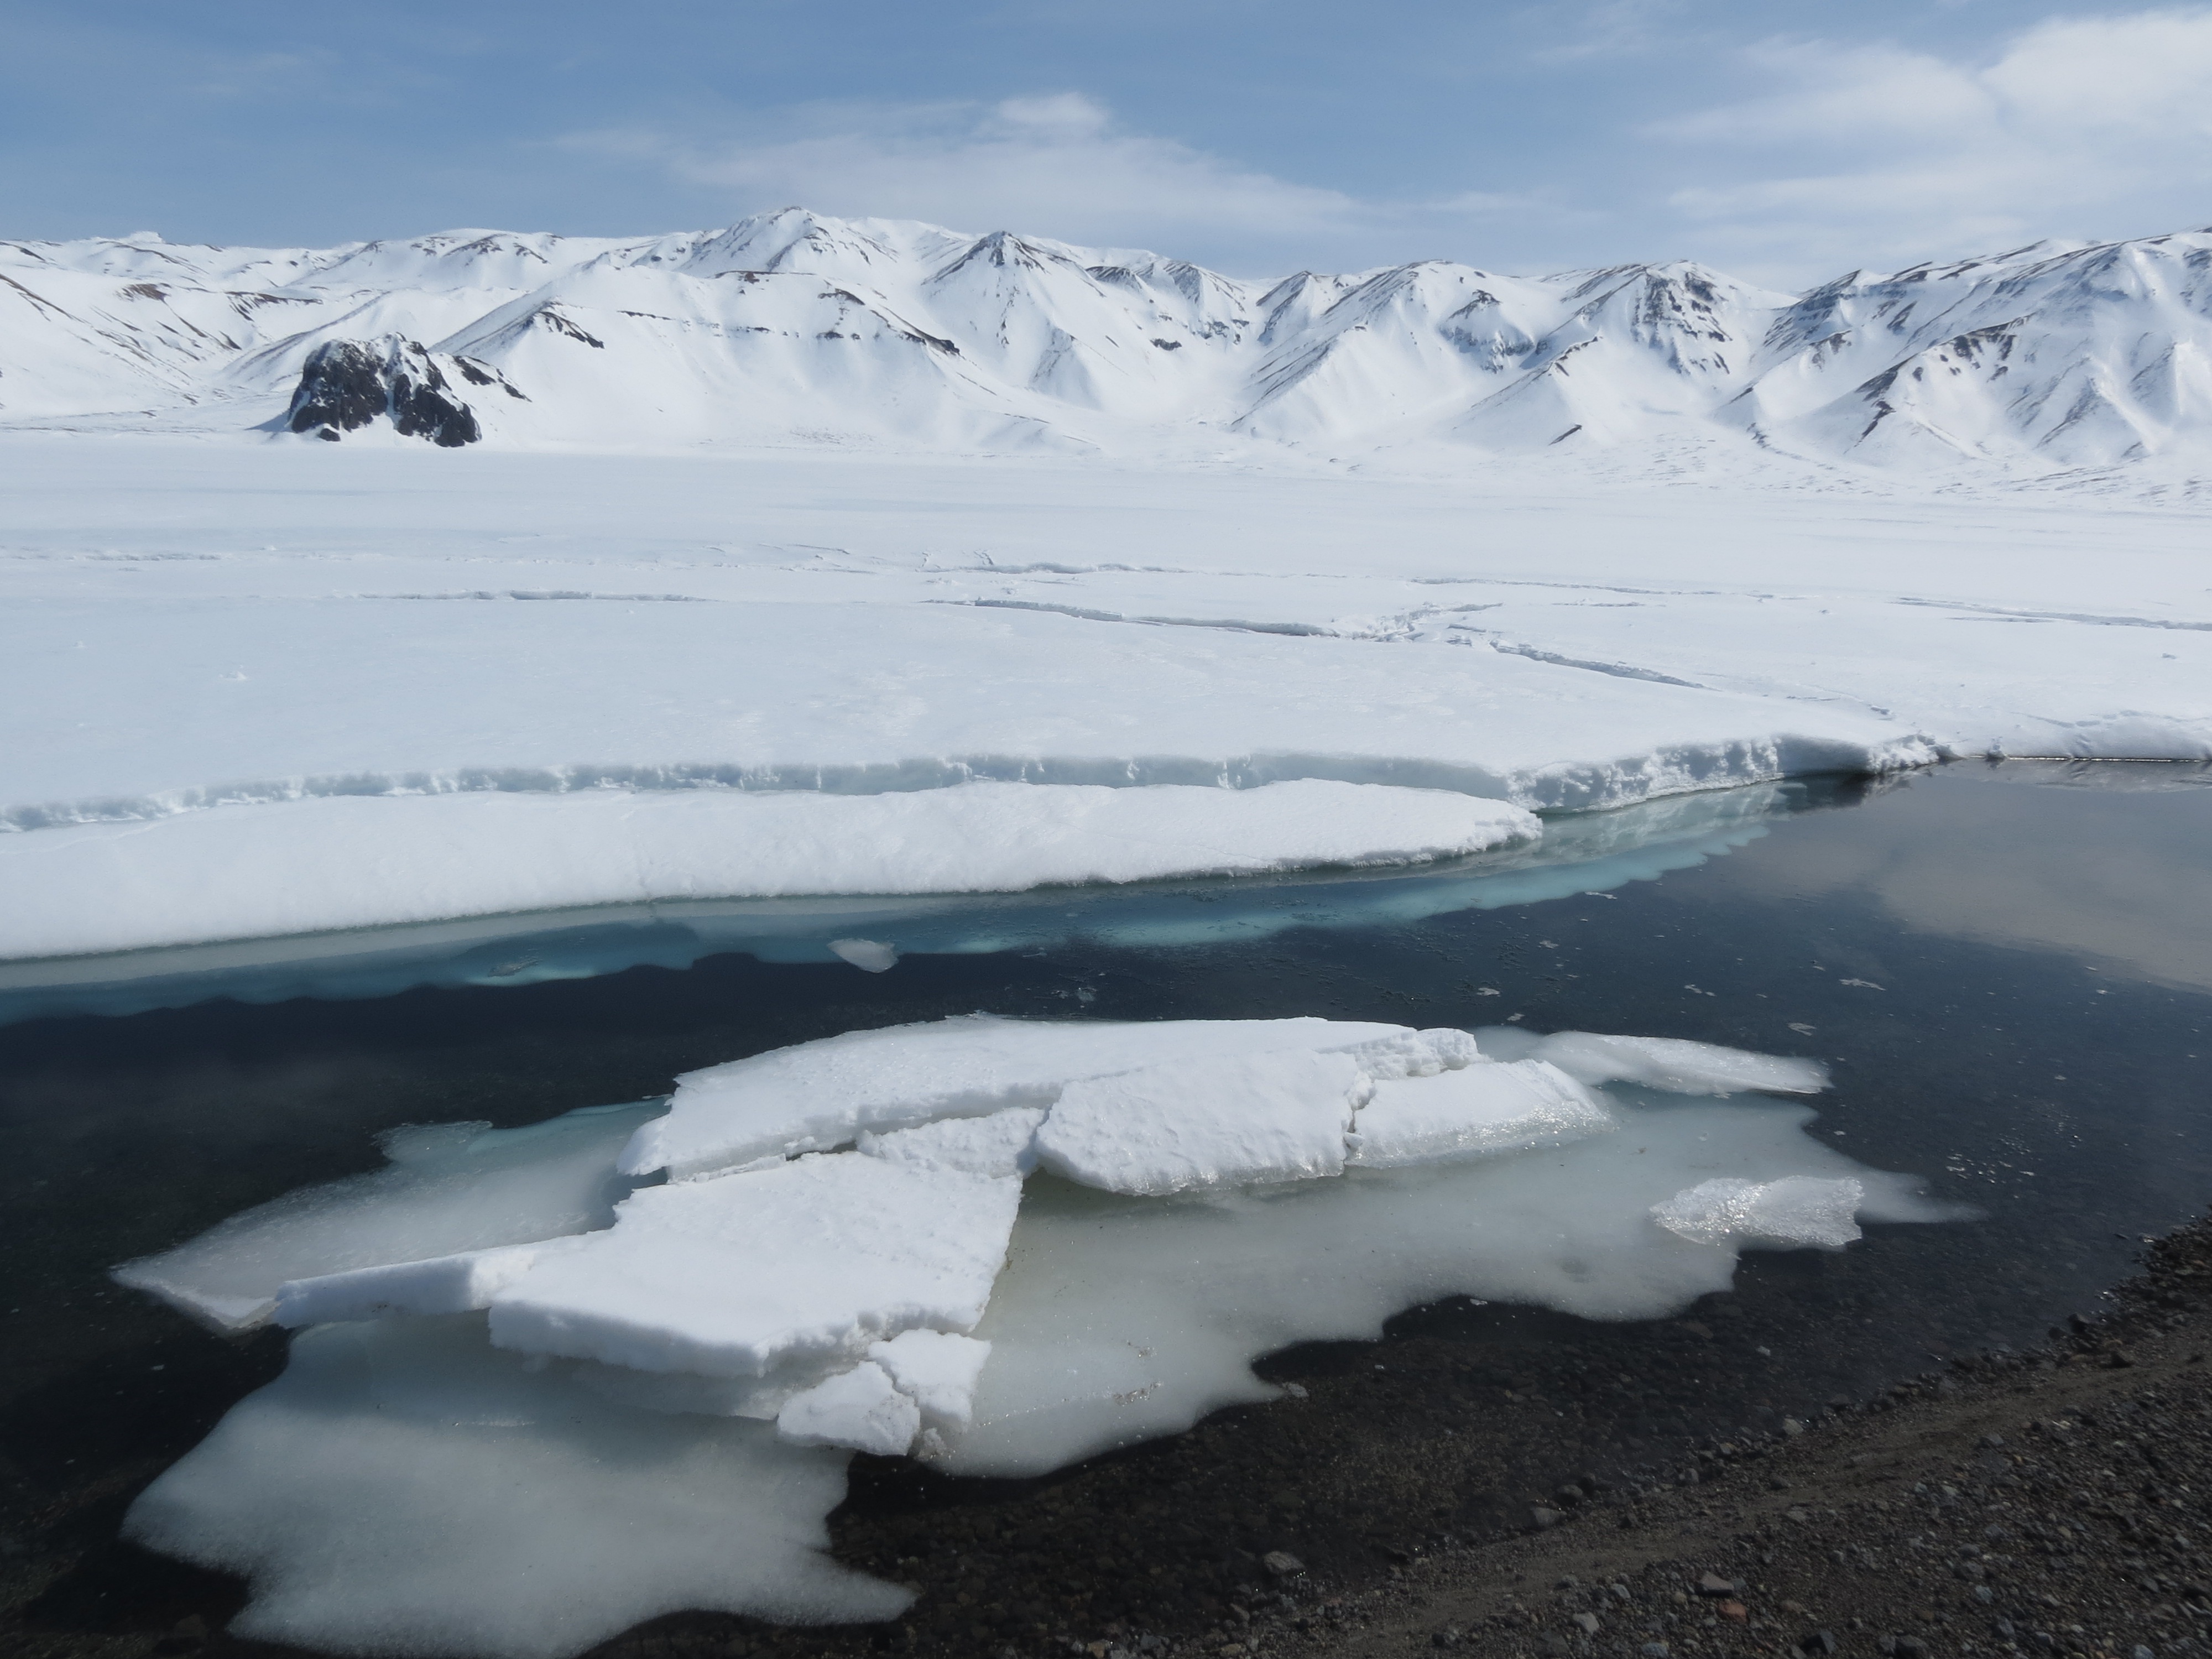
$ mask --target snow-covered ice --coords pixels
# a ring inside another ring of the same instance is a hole
[[[1513,805],[1448,792],[1301,780],[1235,791],[1182,786],[1120,788],[975,781],[946,788],[867,794],[716,790],[461,793],[395,802],[343,794],[191,812],[147,821],[77,824],[0,839],[0,908],[13,953],[39,956],[319,932],[446,918],[695,898],[958,893],[1431,861],[1536,839],[1539,820]],[[829,947],[857,966],[881,972],[896,958],[882,942],[848,938]]]
[[[1027,1474],[1188,1425],[1220,1405],[1271,1398],[1249,1362],[1297,1340],[1373,1337],[1402,1308],[1459,1293],[1607,1318],[1650,1317],[1728,1284],[1741,1249],[1843,1245],[1865,1219],[1942,1219],[1911,1180],[1865,1168],[1802,1134],[1803,1106],[1699,1102],[1651,1108],[1646,1091],[1815,1086],[1783,1061],[1696,1044],[1617,1096],[1538,1058],[1497,1059],[1468,1033],[1314,1019],[1058,1024],[972,1018],[828,1039],[695,1075],[693,1110],[724,1163],[569,1218],[554,1237],[410,1255],[454,1234],[423,1224],[418,1187],[385,1171],[262,1207],[122,1275],[191,1309],[232,1300],[299,1323],[292,1365],[141,1498],[131,1534],[156,1548],[247,1574],[256,1597],[241,1631],[351,1650],[564,1656],[652,1612],[700,1605],[794,1619],[882,1617],[902,1593],[839,1575],[815,1553],[844,1450],[918,1456],[953,1473]],[[488,1189],[617,1191],[617,1137],[602,1129],[582,1156],[574,1115],[509,1137],[480,1177]],[[460,1585],[537,1549],[556,1562],[598,1549],[607,1560],[563,1582],[550,1612],[505,1578],[464,1610]],[[742,1559],[709,1595],[672,1529],[723,1527]],[[302,1273],[334,1252],[301,1244],[299,1216],[339,1217],[347,1247],[335,1272]],[[529,1510],[502,1523],[478,1491],[446,1492],[457,1473]],[[409,1132],[448,1161],[485,1134]],[[592,1460],[609,1459],[607,1504],[592,1498]]]
[[[1279,1020],[1048,1023],[978,1015],[841,1035],[682,1076],[667,1115],[641,1124],[620,1165],[632,1176],[663,1171],[678,1181],[772,1158],[844,1146],[863,1133],[878,1133],[957,1117],[980,1117],[1015,1107],[1050,1105],[1067,1083],[1158,1065],[1185,1063],[1221,1054],[1346,1048],[1403,1037],[1402,1028],[1372,1023],[1324,1021],[1309,1017]]]
[[[718,1179],[645,1188],[617,1206],[614,1225],[572,1250],[546,1255],[489,1302],[492,1341],[523,1352],[597,1360],[648,1371],[689,1371],[713,1377],[760,1377],[785,1366],[821,1364],[864,1352],[869,1343],[919,1327],[966,1332],[980,1319],[1003,1261],[1021,1189],[1018,1180],[861,1157],[815,1155]]]
[[[1354,1112],[1374,1093],[1375,1081],[1346,1054],[1293,1051],[1209,1056],[1073,1081],[1058,1096],[1036,1139],[1039,1167],[1082,1184],[1123,1194],[1162,1194],[1197,1188],[1308,1180],[1341,1173]]]

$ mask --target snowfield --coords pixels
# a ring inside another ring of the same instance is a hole
[[[1167,258],[790,210],[716,231],[623,242],[479,233],[317,251],[184,248],[154,239],[1,246],[0,729],[0,960],[52,959],[225,939],[698,899],[923,895],[1418,862],[1528,841],[1534,819],[1820,773],[1878,774],[1965,756],[2212,759],[2212,587],[2204,575],[2210,232],[2093,247],[2053,245],[1774,295],[1680,264],[1523,279],[1439,264],[1250,284]],[[856,966],[889,967],[900,944],[854,931]]]
[[[1474,472],[1005,458],[944,460],[799,449],[741,456],[557,456],[246,440],[23,433],[0,441],[0,957],[49,957],[183,941],[689,896],[970,890],[1436,857],[1528,834],[1527,812],[1596,809],[1819,772],[1867,773],[1984,754],[2212,758],[2212,607],[2203,514],[2182,488],[2102,475],[2029,493],[1771,472],[1726,447],[1615,472],[1565,458]],[[986,811],[980,784],[1070,786]],[[1267,785],[1343,785],[1334,804]]]
[[[1680,1042],[1505,1028],[1477,1033],[1307,1018],[1141,1024],[1023,1022],[976,1016],[830,1037],[686,1075],[669,1102],[589,1109],[520,1130],[421,1125],[386,1136],[387,1169],[283,1197],[115,1275],[221,1329],[302,1327],[284,1375],[246,1400],[135,1503],[125,1531],[152,1548],[246,1575],[254,1592],[237,1633],[336,1650],[556,1659],[663,1611],[707,1607],[801,1622],[891,1617],[906,1593],[834,1566],[821,1550],[850,1452],[915,1456],[956,1473],[1033,1476],[1109,1448],[1179,1431],[1221,1405],[1276,1398],[1249,1362],[1297,1340],[1372,1338],[1398,1310],[1455,1293],[1529,1302],[1597,1318],[1650,1318],[1729,1284],[1741,1249],[1845,1248],[1860,1222],[1945,1219],[1910,1179],[1861,1166],[1800,1132],[1810,1113],[1767,1102],[1694,1105],[1656,1097],[1825,1087],[1819,1064]]]

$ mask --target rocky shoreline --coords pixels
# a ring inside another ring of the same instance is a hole
[[[1985,1354],[1757,1437],[1705,1444],[1651,1482],[1623,1486],[1595,1477],[1530,1508],[1517,1536],[1442,1540],[1373,1585],[1335,1587],[1288,1569],[1233,1629],[1197,1633],[1178,1650],[1325,1655],[1339,1659],[1444,1648],[1479,1655],[1807,1655],[1856,1653],[1913,1659],[1941,1655],[2072,1654],[2150,1659],[2212,1651],[2212,1387],[2203,1292],[2212,1285],[2212,1222],[2197,1221],[2152,1246],[2143,1274],[2112,1291],[2102,1317],[2075,1316],[2040,1352]]]

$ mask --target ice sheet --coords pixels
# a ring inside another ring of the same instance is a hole
[[[579,1232],[610,1224],[616,1202],[635,1184],[615,1173],[615,1156],[638,1125],[665,1110],[664,1102],[586,1109],[526,1127],[497,1131],[483,1123],[457,1123],[397,1130],[381,1139],[389,1168],[297,1191],[241,1213],[173,1249],[125,1264],[113,1271],[118,1281],[155,1295],[219,1329],[242,1330],[268,1321],[286,1281],[445,1256]]]
[[[974,781],[941,788],[866,794],[695,789],[483,790],[394,798],[341,793],[185,812],[147,822],[74,824],[0,838],[0,955],[39,957],[670,899],[1019,891],[1038,887],[1427,862],[1537,839],[1540,823],[1519,807],[1444,791],[1300,779],[1243,790],[1174,785],[1128,787]],[[889,969],[898,951],[884,940],[832,939],[829,949],[869,972]]]
[[[130,1510],[125,1533],[146,1547],[247,1577],[253,1600],[230,1627],[239,1636],[350,1654],[565,1659],[647,1618],[704,1608],[795,1623],[890,1618],[911,1601],[908,1593],[837,1566],[827,1555],[826,1515],[844,1496],[846,1453],[780,1444],[769,1425],[626,1409],[486,1344],[480,1316],[327,1327],[297,1336],[284,1374],[234,1408],[208,1438],[151,1485]]]
[[[1072,1082],[1063,1090],[1035,1137],[1039,1167],[1072,1181],[1120,1194],[1164,1194],[1196,1188],[1300,1181],[1341,1174],[1353,1113],[1374,1091],[1373,1080],[1349,1054],[1291,1051],[1192,1060]]]
[[[1371,1099],[1359,1109],[1348,1144],[1348,1163],[1370,1169],[1431,1163],[1462,1158],[1491,1156],[1567,1142],[1613,1128],[1614,1117],[1586,1088],[1551,1063],[1524,1059],[1507,1063],[1477,1064],[1431,1076],[1377,1082]]]
[[[1021,1191],[1020,1181],[846,1154],[802,1158],[767,1170],[639,1191],[618,1206],[614,1226],[562,1254],[544,1256],[490,1304],[493,1342],[523,1352],[590,1359],[647,1371],[691,1371],[713,1377],[759,1377],[787,1364],[862,1354],[869,1343],[919,1326],[965,1332],[979,1321],[1002,1262]]]

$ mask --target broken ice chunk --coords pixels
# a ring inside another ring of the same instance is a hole
[[[829,941],[827,947],[833,954],[850,964],[872,973],[883,973],[896,966],[899,953],[893,945],[883,942],[862,939],[842,939]]]
[[[1539,1060],[1474,1066],[1430,1076],[1377,1082],[1373,1098],[1358,1113],[1347,1162],[1364,1167],[1394,1167],[1462,1158],[1487,1156],[1576,1140],[1613,1127],[1613,1117],[1588,1090],[1553,1066]]]
[[[965,1429],[971,1423],[975,1390],[993,1345],[969,1337],[918,1328],[870,1347],[869,1358],[883,1367],[900,1391],[915,1400],[927,1426],[941,1431]]]
[[[860,1133],[908,1127],[946,1117],[979,1116],[1014,1107],[1048,1107],[1070,1081],[1231,1052],[1346,1048],[1376,1040],[1415,1036],[1401,1025],[1304,1018],[1263,1021],[1042,1022],[976,1015],[836,1036],[770,1052],[683,1076],[667,1115],[641,1127],[622,1157],[621,1169],[634,1175],[665,1170],[672,1180],[689,1180],[762,1158],[830,1150],[853,1142]]]
[[[858,1139],[857,1150],[863,1154],[927,1169],[950,1169],[984,1176],[1025,1175],[1036,1166],[1032,1139],[1047,1115],[1042,1108],[1021,1108],[980,1118],[950,1119],[917,1127],[880,1133],[864,1132]]]
[[[1626,1082],[1669,1092],[1724,1097],[1738,1091],[1816,1093],[1828,1086],[1827,1066],[1816,1060],[1761,1054],[1682,1039],[1563,1031],[1543,1036],[1499,1026],[1476,1034],[1485,1052],[1500,1060],[1532,1058],[1547,1060],[1579,1082],[1590,1085]]]
[[[786,1401],[776,1419],[778,1438],[799,1446],[839,1446],[884,1456],[901,1455],[908,1451],[921,1426],[921,1410],[914,1400],[895,1388],[890,1376],[878,1364],[871,1361],[835,1376]]]
[[[1020,1195],[1020,1181],[844,1154],[808,1157],[759,1171],[639,1191],[618,1207],[616,1225],[543,1259],[490,1304],[491,1339],[499,1346],[599,1361],[647,1371],[691,1371],[711,1376],[762,1376],[784,1364],[859,1357],[868,1343],[918,1326],[965,1331],[979,1321],[1002,1262]]]
[[[1840,1249],[1863,1237],[1855,1218],[1865,1197],[1864,1185],[1858,1179],[1790,1176],[1765,1184],[1739,1178],[1711,1179],[1680,1193],[1652,1208],[1651,1214],[1663,1228],[1694,1243],[1720,1246],[1738,1245]]]
[[[1341,1174],[1353,1111],[1374,1090],[1370,1079],[1348,1054],[1296,1052],[1212,1057],[1068,1084],[1036,1136],[1039,1166],[1084,1184],[1132,1194],[1158,1194],[1206,1186],[1292,1181]]]

